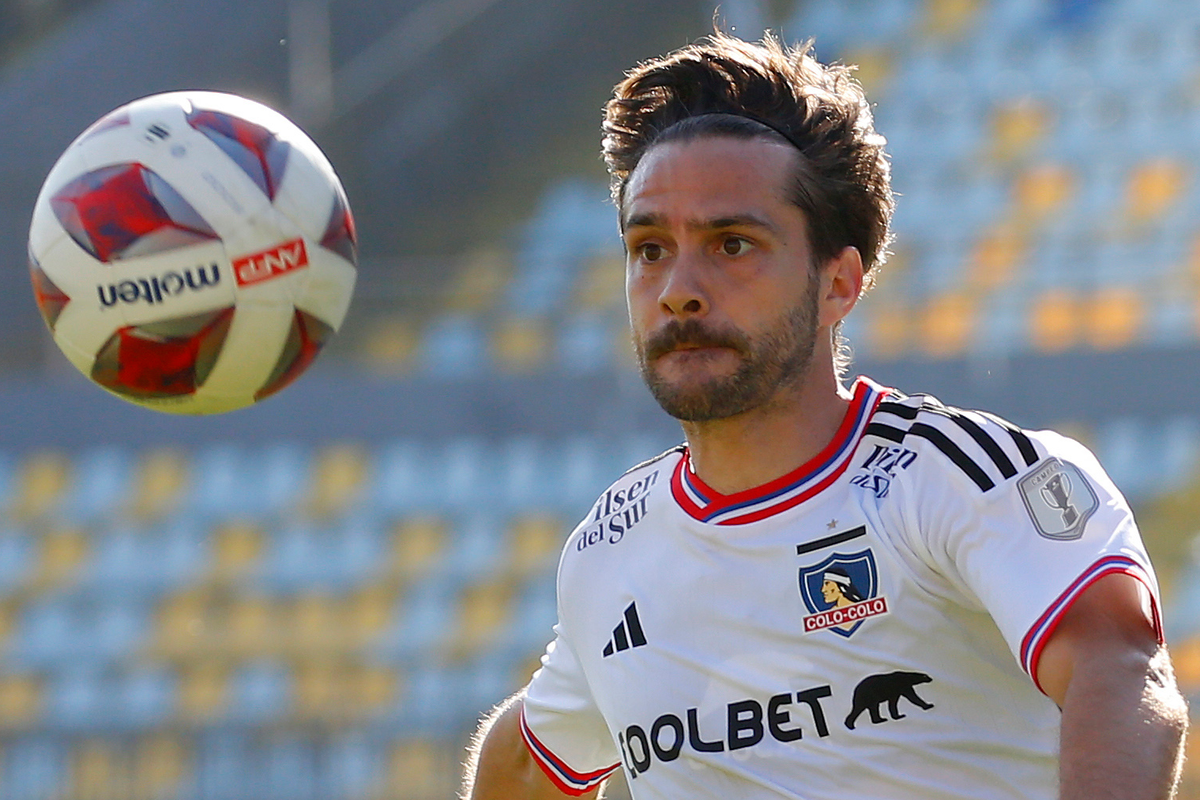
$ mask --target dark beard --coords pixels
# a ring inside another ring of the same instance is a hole
[[[718,329],[707,326],[695,318],[669,323],[642,344],[635,343],[640,372],[653,396],[666,413],[680,421],[701,422],[730,418],[759,407],[768,402],[782,385],[800,381],[808,371],[816,343],[817,282],[813,281],[804,303],[788,312],[771,331],[753,339],[733,328]],[[682,345],[730,348],[739,354],[742,362],[735,373],[727,377],[714,378],[689,389],[681,389],[664,381],[650,366],[658,357]]]

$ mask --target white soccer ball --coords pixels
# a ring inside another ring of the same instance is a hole
[[[211,414],[247,406],[284,388],[307,368],[345,318],[356,277],[356,234],[346,195],[331,165],[313,142],[284,116],[254,101],[228,93],[174,92],[146,97],[112,111],[83,132],[56,162],[37,197],[29,235],[30,268],[36,301],[58,347],[84,375],[120,397],[143,406],[172,413]]]

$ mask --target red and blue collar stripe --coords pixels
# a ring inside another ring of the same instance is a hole
[[[685,450],[672,476],[671,489],[676,501],[684,511],[697,520],[718,525],[736,525],[759,521],[794,507],[814,496],[837,480],[847,469],[857,445],[879,403],[889,391],[861,376],[856,382],[850,407],[831,442],[812,459],[786,475],[761,486],[730,495],[723,495],[707,486],[692,470],[689,451]]]

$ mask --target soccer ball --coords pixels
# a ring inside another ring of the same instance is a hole
[[[219,413],[246,406],[280,391],[305,371],[345,318],[356,277],[356,234],[345,192],[327,159],[302,131],[280,114],[250,99],[216,92],[174,92],[148,96],[112,111],[84,131],[56,162],[37,197],[29,234],[30,270],[36,302],[59,348],[84,375],[121,398],[160,411],[195,414]]]

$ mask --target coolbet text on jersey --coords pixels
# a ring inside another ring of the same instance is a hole
[[[580,795],[620,767],[636,799],[950,800],[1054,798],[1060,712],[1033,680],[1042,647],[1072,600],[1096,579],[1119,571],[1142,580],[1158,603],[1154,576],[1127,504],[1087,448],[1055,433],[1023,431],[986,413],[951,409],[926,396],[906,397],[859,378],[849,412],[831,444],[810,462],[768,485],[727,497],[710,490],[691,470],[686,448],[677,448],[630,471],[605,492],[566,543],[558,574],[559,623],[525,700],[521,731],[537,762],[561,790]]]

